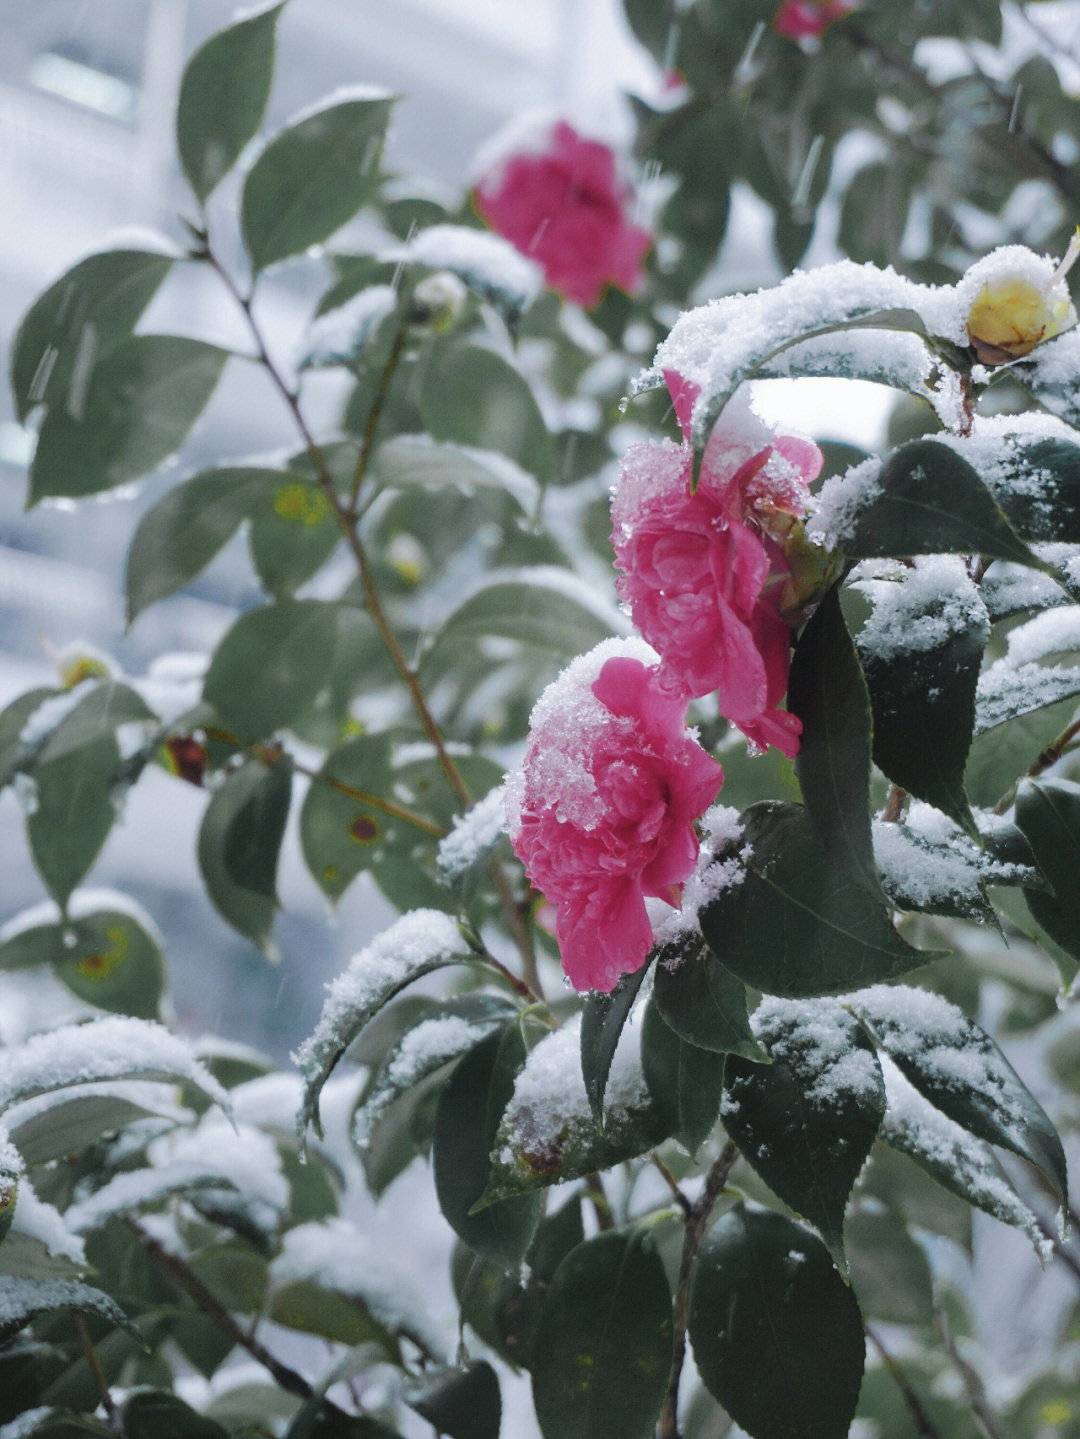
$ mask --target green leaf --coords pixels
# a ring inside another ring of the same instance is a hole
[[[283,758],[269,767],[253,759],[228,776],[212,796],[203,817],[198,840],[198,863],[210,897],[222,918],[261,948],[266,946],[277,905],[275,886],[276,867],[288,812],[292,779],[292,764]]]
[[[148,1019],[157,1017],[165,982],[164,960],[159,937],[149,932],[132,915],[121,910],[104,909],[78,916],[71,928],[67,942],[59,936],[59,951],[52,960],[57,977],[76,995],[102,1009]]]
[[[37,1316],[63,1309],[75,1309],[100,1315],[115,1324],[127,1324],[124,1313],[112,1299],[100,1289],[75,1280],[21,1278],[7,1278],[4,1282],[4,1305],[0,1322],[0,1339],[6,1340]]]
[[[1033,708],[976,735],[969,754],[965,778],[965,788],[973,804],[986,807],[995,805],[1061,733],[1071,720],[1076,710],[1076,696],[1071,695],[1050,705]],[[1025,708],[1029,700],[1040,701],[1045,693],[1043,686],[1055,671],[1038,668],[1037,676],[1031,672],[1036,668],[1027,666],[1017,672],[1019,684],[1026,689]]]
[[[524,1060],[525,1050],[520,1028],[515,1022],[499,1033],[487,1036],[458,1062],[438,1101],[432,1155],[436,1192],[441,1212],[461,1239],[480,1254],[513,1270],[523,1259],[543,1211],[543,1196],[535,1194],[516,1195],[474,1213],[474,1207],[487,1190],[500,1119],[513,1091],[514,1079]]]
[[[1080,544],[1080,445],[1056,437],[1025,445],[1021,436],[1017,434],[1007,454],[994,466],[993,487],[998,502],[1019,535],[1031,542]]]
[[[182,168],[197,198],[202,203],[231,168],[259,128],[269,96],[274,62],[276,24],[285,0],[280,0],[212,35],[189,59],[182,78],[176,120],[177,142]]]
[[[1025,887],[1025,899],[1033,917],[1064,950],[1080,959],[1080,786],[1067,780],[1038,779],[1024,781],[1018,790],[1015,811],[1016,823],[1027,838],[1039,867],[1053,889],[1052,895],[1033,887]]]
[[[34,1109],[28,1117],[11,1125],[10,1136],[29,1166],[50,1163],[83,1150],[107,1135],[116,1133],[130,1123],[155,1116],[158,1111],[128,1098],[107,1094],[75,1094],[61,1095],[45,1107]]]
[[[1034,662],[1014,666],[1005,660],[993,663],[981,675],[977,694],[975,731],[976,737],[1035,711],[1050,708],[1065,699],[1075,699],[1080,695],[1080,666],[1047,666]],[[1003,736],[995,735],[993,743],[1000,747]]]
[[[686,1042],[714,1052],[740,1054],[746,1059],[767,1062],[767,1057],[751,1031],[748,1018],[746,993],[743,985],[696,935],[681,942],[674,942],[661,950],[655,973],[652,998],[661,1016],[673,1031]]]
[[[244,241],[256,272],[324,241],[357,213],[373,196],[379,176],[383,143],[393,97],[381,96],[326,104],[300,118],[274,136],[257,157],[245,181],[241,205],[241,222]]]
[[[200,1414],[174,1395],[168,1393],[143,1390],[132,1395],[126,1400],[121,1411],[125,1439],[228,1439],[228,1432],[214,1421]]]
[[[834,1268],[822,1242],[779,1214],[740,1206],[722,1215],[704,1242],[695,1267],[690,1298],[688,1332],[699,1372],[710,1393],[754,1439],[845,1439],[856,1409],[864,1365],[865,1340],[857,1300]]]
[[[308,707],[326,680],[337,639],[337,605],[321,601],[288,599],[244,613],[231,627],[214,652],[204,683],[204,700],[213,705],[225,726],[237,733],[242,740],[258,740],[287,725]]]
[[[641,1042],[643,1070],[650,1094],[660,1116],[663,1131],[672,1134],[693,1156],[710,1133],[719,1115],[725,1063],[723,1055],[684,1041],[664,1021],[654,999],[650,998],[643,1015]]]
[[[137,480],[150,473],[179,448],[212,395],[229,355],[224,349],[197,340],[165,335],[137,335],[120,342],[80,377],[79,392],[61,408],[49,408],[41,427],[30,473],[30,504],[52,495],[79,498]]]
[[[883,463],[842,540],[845,553],[852,558],[905,558],[913,555],[974,552],[989,558],[1005,559],[1041,570],[1048,568],[1017,535],[976,471],[942,442],[919,439],[896,448]]]
[[[864,1315],[890,1323],[928,1326],[933,1320],[933,1290],[931,1270],[924,1250],[909,1234],[902,1222],[893,1214],[863,1207],[849,1214],[845,1226],[845,1246],[850,1268],[852,1286]]]
[[[975,837],[975,828],[963,787],[963,777],[974,728],[976,687],[989,628],[986,612],[972,584],[958,571],[958,593],[933,588],[927,593],[919,569],[906,572],[895,593],[882,600],[856,642],[873,710],[873,759],[888,778],[909,793],[941,810]],[[919,735],[922,742],[913,745],[911,736]]]
[[[918,1165],[911,1163],[900,1153],[879,1141],[860,1178],[859,1193],[877,1200],[907,1225],[947,1238],[970,1256],[972,1249],[972,1209],[951,1190],[936,1182]]]
[[[838,587],[831,588],[799,637],[792,663],[788,691],[788,709],[802,720],[801,742],[795,770],[815,836],[830,859],[877,898],[881,892],[870,832],[871,709],[867,686],[840,607]]]
[[[532,515],[541,492],[533,477],[503,455],[448,443],[438,443],[426,435],[397,435],[380,445],[374,456],[371,471],[379,486],[419,492],[437,492],[452,488],[469,498],[477,492],[492,489],[509,495],[526,515]]]
[[[613,635],[612,624],[565,585],[532,571],[517,579],[496,578],[485,583],[447,617],[423,659],[423,672],[440,673],[460,665],[462,654],[471,654],[487,636],[511,641],[529,653],[563,663]]]
[[[879,985],[851,997],[850,1006],[911,1084],[942,1113],[973,1136],[1022,1156],[1042,1173],[1064,1207],[1067,1203],[1067,1172],[1061,1141],[1053,1124],[993,1041],[955,1006],[930,991]]]
[[[392,736],[387,733],[358,735],[330,753],[309,789],[300,813],[300,839],[304,858],[313,877],[327,896],[336,901],[358,874],[385,858],[404,838],[404,832],[417,833],[397,819],[335,788],[334,783],[383,799],[394,795],[394,778],[391,764]]]
[[[50,408],[75,400],[86,381],[87,369],[127,337],[175,262],[176,255],[165,252],[124,249],[91,255],[69,270],[38,298],[21,322],[12,348],[11,377],[17,417],[21,423],[35,406],[43,403]]]
[[[421,416],[433,439],[505,454],[544,486],[554,477],[555,446],[528,383],[514,367],[492,350],[464,342],[452,342],[439,347],[426,368],[421,399]]]
[[[264,589],[275,596],[289,595],[315,575],[329,559],[342,537],[342,530],[324,491],[317,483],[295,476],[281,476],[273,486],[262,485],[252,498],[249,542],[254,567]]]
[[[498,1439],[501,1419],[501,1399],[498,1378],[490,1365],[482,1360],[463,1370],[429,1371],[406,1387],[404,1394],[405,1402],[426,1420],[440,1434],[452,1439]]]
[[[536,1416],[545,1439],[652,1439],[669,1378],[673,1346],[670,1290],[653,1239],[647,1232],[601,1234],[573,1248],[555,1272],[540,1315],[533,1354],[532,1382]]]
[[[598,1124],[602,1124],[604,1092],[619,1038],[649,968],[647,964],[633,972],[622,975],[611,993],[592,992],[586,997],[581,1022],[581,1068],[586,1091],[593,1114]]]
[[[63,906],[83,878],[102,847],[116,819],[112,798],[115,777],[121,761],[115,738],[104,735],[56,759],[35,765],[33,773],[35,806],[26,818],[26,831],[34,863],[53,897]]]
[[[131,724],[144,724],[147,739],[157,729],[155,716],[137,692],[129,686],[110,680],[84,683],[78,689],[82,697],[47,734],[36,755],[36,766],[77,754],[87,746],[114,735],[119,728]]]
[[[21,694],[0,712],[0,788],[9,783],[16,772],[22,767],[33,752],[34,746],[23,744],[21,737],[27,723],[44,702],[59,695],[63,692],[53,687],[36,687]]]
[[[286,477],[279,471],[226,466],[205,471],[173,487],[142,517],[131,541],[126,563],[127,616],[129,623],[151,604],[185,587],[201,572],[232,537],[250,512],[257,487],[284,483]]]
[[[721,1116],[728,1134],[755,1170],[784,1203],[818,1229],[841,1272],[845,1272],[843,1225],[846,1204],[875,1139],[885,1111],[885,1089],[875,1051],[859,1024],[834,1001],[781,1001],[766,999],[755,1013],[755,1030],[773,1063],[753,1065],[735,1055],[727,1060]]]
[[[829,860],[816,841],[808,817],[801,806],[768,802],[751,807],[743,817],[743,839],[749,853],[744,879],[726,888],[700,911],[702,932],[713,953],[745,983],[770,994],[804,997],[845,991],[871,979],[890,978],[932,960],[932,954],[910,948],[892,927],[887,910]]]

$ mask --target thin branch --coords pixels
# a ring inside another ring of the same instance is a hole
[[[1049,745],[1040,754],[1021,778],[1035,778],[1061,759],[1072,743],[1080,733],[1080,720],[1073,722]],[[1006,792],[994,807],[994,814],[1004,814],[1013,803],[1020,781],[1016,781]]]
[[[693,1219],[693,1205],[679,1186],[672,1172],[656,1152],[650,1155],[651,1162],[661,1175],[671,1191],[674,1198],[687,1220]]]
[[[170,1252],[129,1213],[124,1216],[124,1221],[146,1251],[174,1282],[190,1296],[202,1312],[234,1343],[245,1350],[268,1371],[281,1388],[302,1399],[311,1400],[317,1393],[303,1376],[277,1359],[256,1339],[245,1331],[182,1259]]]
[[[876,1332],[868,1325],[864,1323],[864,1332],[878,1353],[882,1361],[899,1389],[919,1434],[925,1439],[943,1439],[942,1435],[930,1419],[917,1395],[897,1361],[886,1349]]]
[[[679,1387],[686,1353],[686,1337],[690,1283],[695,1259],[705,1236],[712,1211],[739,1156],[737,1148],[728,1140],[707,1176],[702,1194],[691,1207],[686,1224],[680,1269],[676,1290],[673,1320],[674,1348],[672,1371],[657,1433],[659,1439],[679,1439],[678,1416]]]
[[[960,1376],[974,1416],[978,1421],[989,1439],[1007,1439],[999,1420],[989,1403],[981,1376],[961,1354],[944,1313],[938,1313],[938,1326],[944,1345]]]
[[[125,1439],[125,1431],[121,1414],[112,1395],[97,1352],[82,1314],[77,1311],[73,1311],[74,1324],[86,1359],[96,1383],[109,1424],[119,1439]]]
[[[333,776],[306,766],[290,756],[294,769],[299,773],[369,807],[414,826],[436,838],[443,838],[447,832],[443,827],[395,802],[347,784]],[[218,728],[206,728],[207,737],[232,746],[269,767],[276,763],[284,751],[264,745],[246,745],[237,736]]]
[[[361,488],[373,448],[379,421],[392,378],[403,351],[408,330],[407,323],[402,322],[399,326],[386,364],[381,375],[368,417],[355,471],[348,509],[349,516],[355,517]]]
[[[601,1179],[597,1173],[593,1172],[586,1176],[586,1187],[592,1202],[597,1221],[598,1229],[602,1232],[613,1230],[615,1226],[615,1219]]]

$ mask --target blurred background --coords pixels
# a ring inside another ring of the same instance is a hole
[[[184,245],[181,215],[195,212],[175,159],[174,112],[184,60],[237,10],[231,0],[0,0],[0,364],[0,708],[27,687],[54,679],[57,652],[86,643],[110,654],[127,676],[142,677],[161,655],[208,654],[238,611],[258,598],[239,538],[184,595],[152,608],[126,632],[120,586],[123,556],[138,517],[178,475],[174,463],[133,495],[116,492],[78,507],[41,506],[26,515],[26,468],[34,437],[15,421],[7,378],[12,339],[22,315],[41,291],[76,260],[135,229]],[[432,195],[456,203],[476,148],[522,107],[556,109],[613,138],[630,130],[621,92],[657,89],[656,68],[629,33],[616,0],[532,0],[524,6],[495,0],[300,0],[283,11],[268,130],[341,84],[376,83],[398,94],[385,165],[430,186]],[[130,812],[112,834],[93,872],[96,885],[115,885],[139,899],[169,937],[170,978],[179,1021],[190,1031],[227,1033],[282,1056],[312,1028],[321,1001],[322,983],[387,919],[388,907],[365,877],[350,889],[328,928],[327,906],[301,864],[295,842],[286,846],[281,873],[280,965],[270,966],[215,914],[195,873],[195,834],[205,796],[151,772],[129,797]],[[183,467],[192,472],[221,457],[264,453],[294,442],[283,412],[257,367],[235,364],[184,451]],[[196,335],[247,348],[226,296],[203,266],[178,266],[144,318],[142,328]],[[315,258],[273,270],[259,286],[259,315],[278,357],[288,368],[316,286]],[[44,895],[24,844],[19,808],[10,788],[0,796],[0,924]],[[210,201],[229,260],[237,260],[235,176]],[[19,1027],[19,994],[49,981],[34,974],[5,989],[6,1024]],[[314,386],[308,403],[334,404],[333,383],[322,397]],[[78,1004],[57,988],[59,1013]],[[185,670],[180,660],[164,666],[173,677]]]

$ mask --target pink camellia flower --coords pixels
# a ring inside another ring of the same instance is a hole
[[[533,884],[556,911],[555,930],[567,975],[577,990],[611,991],[621,974],[641,968],[654,942],[645,902],[646,895],[677,903],[677,886],[693,872],[699,846],[694,822],[714,801],[723,780],[722,767],[695,742],[684,723],[687,701],[665,692],[658,683],[654,652],[638,640],[608,640],[573,662],[542,694],[532,713],[529,742],[522,768],[507,780],[506,809],[510,839]]]
[[[619,594],[629,608],[636,627],[661,656],[659,683],[673,694],[696,698],[717,691],[720,710],[758,749],[774,745],[791,758],[798,752],[801,722],[778,707],[788,687],[791,628],[779,608],[790,572],[781,542],[793,523],[806,512],[809,482],[821,471],[822,454],[810,440],[772,434],[743,404],[728,405],[706,446],[698,489],[691,494],[692,454],[688,443],[648,442],[633,447],[626,455],[611,507]],[[677,415],[686,434],[697,389],[674,374],[667,377]]]
[[[649,232],[631,222],[634,193],[620,180],[613,151],[605,144],[584,138],[565,121],[559,121],[519,142],[519,147],[501,151],[485,167],[474,189],[474,203],[484,222],[542,267],[547,285],[588,309],[598,304],[608,283],[628,291],[635,289],[640,276],[642,258],[653,240]]]
[[[820,37],[835,21],[851,13],[858,8],[858,0],[785,0],[773,20],[772,27],[775,32],[787,38],[795,40]]]

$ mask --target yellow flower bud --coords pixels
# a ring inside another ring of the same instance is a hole
[[[1080,253],[1080,232],[1079,228],[1059,265],[1051,270],[1051,262],[1018,245],[994,252],[971,268],[960,285],[970,290],[986,275],[968,310],[966,325],[969,340],[982,364],[996,366],[1028,355],[1037,345],[1077,324],[1077,318],[1064,277]]]

